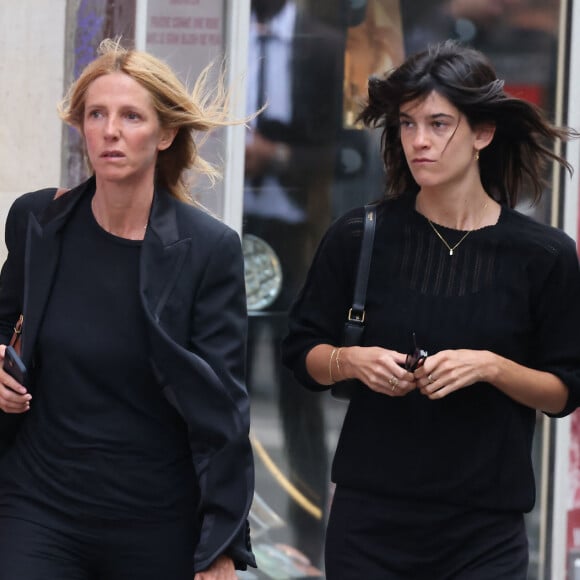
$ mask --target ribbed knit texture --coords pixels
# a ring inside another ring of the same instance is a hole
[[[560,231],[537,223],[518,212],[503,208],[497,224],[471,232],[451,255],[424,217],[414,210],[414,197],[409,196],[379,205],[376,235],[367,298],[366,327],[362,345],[383,347],[405,353],[412,348],[412,332],[416,335],[418,345],[432,354],[447,349],[489,350],[525,365],[557,374],[570,388],[568,412],[580,402],[580,277],[574,242]],[[333,466],[333,480],[343,486],[411,500],[425,500],[486,509],[527,511],[533,506],[535,490],[530,454],[537,412],[517,403],[489,384],[476,383],[435,402],[415,391],[404,397],[392,398],[361,387],[348,410]],[[284,342],[284,362],[309,389],[324,390],[306,372],[305,356],[318,343],[340,344],[345,317],[351,300],[362,229],[362,210],[355,210],[338,220],[323,239],[304,287],[291,312],[289,335]],[[435,224],[451,247],[466,233]]]

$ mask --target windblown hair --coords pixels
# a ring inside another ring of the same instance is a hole
[[[59,113],[65,122],[82,132],[86,94],[91,83],[101,76],[120,71],[136,81],[149,92],[162,128],[178,130],[170,148],[159,152],[157,161],[155,185],[165,189],[173,196],[184,201],[191,202],[186,176],[187,170],[194,169],[199,174],[207,176],[212,183],[220,176],[219,170],[200,156],[194,135],[202,133],[202,140],[215,128],[235,124],[243,124],[245,120],[232,121],[228,115],[230,100],[225,88],[223,74],[209,89],[209,79],[212,68],[211,64],[203,70],[190,93],[167,64],[148,53],[122,47],[118,40],[106,39],[100,44],[97,58],[86,66],[79,77],[71,86],[59,107]]]
[[[408,58],[405,62],[382,78],[370,78],[368,89],[368,101],[358,117],[368,127],[384,127],[381,137],[381,149],[387,177],[387,197],[396,197],[408,192],[417,192],[419,187],[412,176],[405,158],[400,139],[399,116],[401,105],[410,101],[424,99],[434,91],[452,103],[466,118],[472,129],[483,123],[495,125],[495,134],[491,143],[480,152],[480,171],[482,183],[487,192],[500,203],[514,207],[523,191],[530,187],[533,203],[540,200],[545,187],[545,167],[551,160],[559,163],[571,173],[573,168],[564,158],[555,153],[551,147],[556,139],[565,140],[579,135],[575,130],[553,125],[539,108],[528,102],[510,95],[504,91],[504,82],[498,79],[491,63],[481,52],[448,39]]]

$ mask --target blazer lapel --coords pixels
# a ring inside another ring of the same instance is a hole
[[[59,258],[61,241],[60,236],[60,230],[66,222],[70,213],[84,193],[91,187],[92,179],[88,182],[70,191],[56,200],[51,202],[42,215],[38,219],[32,212],[29,217],[27,232],[25,262],[25,285],[23,301],[24,329],[22,336],[22,357],[25,364],[30,364],[40,325],[50,293]]]
[[[145,304],[157,323],[160,315],[179,276],[191,247],[191,238],[180,239],[177,222],[175,202],[167,193],[155,193],[149,223],[142,248],[140,274],[141,293]]]
[[[22,352],[23,360],[29,362],[32,348],[35,343],[41,319],[48,297],[57,263],[60,243],[56,235],[43,236],[43,229],[32,214],[29,219],[27,235],[25,266],[26,271],[25,278],[26,282],[24,298],[24,307],[23,312],[25,324],[22,339]]]

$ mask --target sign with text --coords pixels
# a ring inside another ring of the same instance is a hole
[[[184,81],[195,78],[208,63],[221,55],[223,47],[224,25],[224,3],[216,0],[148,0],[147,5],[146,50],[168,62]]]

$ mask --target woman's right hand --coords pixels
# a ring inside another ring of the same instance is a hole
[[[3,370],[3,365],[6,346],[0,344],[0,408],[4,413],[19,414],[28,411],[30,407],[31,396],[25,387],[16,381],[16,380]]]
[[[404,396],[417,387],[413,373],[406,371],[404,367],[407,355],[399,352],[378,347],[342,347],[340,355],[340,365],[343,370],[343,378],[356,378],[375,392],[391,396]]]

